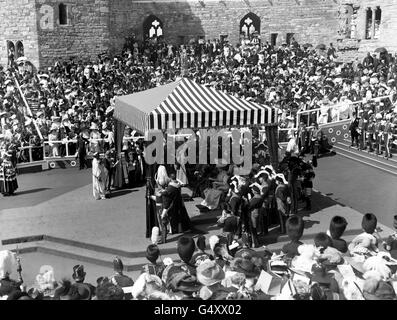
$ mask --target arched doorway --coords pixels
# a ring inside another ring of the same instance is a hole
[[[17,41],[16,44],[16,58],[23,57],[24,55],[24,46],[22,42],[21,41]]]
[[[251,38],[252,36],[255,32],[259,34],[260,34],[260,18],[255,14],[251,12],[250,12],[243,17],[240,22],[240,34],[244,34],[246,38]]]
[[[161,20],[155,16],[154,15],[150,15],[150,16],[146,18],[143,24],[143,31],[144,39],[150,39],[150,38],[163,36],[163,24]]]
[[[11,41],[7,41],[7,46],[8,62],[8,66],[13,66],[16,58],[15,57],[15,46],[13,42]]]

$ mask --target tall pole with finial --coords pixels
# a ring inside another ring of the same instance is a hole
[[[17,244],[16,251],[17,266],[17,270],[19,277],[19,281],[17,281],[21,284],[23,283],[22,272],[21,260],[20,258],[18,245]]]

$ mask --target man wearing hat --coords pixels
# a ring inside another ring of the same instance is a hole
[[[73,271],[72,278],[73,278],[75,282],[72,286],[72,289],[76,289],[73,291],[77,291],[79,298],[76,299],[83,300],[91,300],[94,295],[95,295],[95,291],[96,291],[94,286],[88,283],[84,283],[86,273],[84,270],[84,266],[82,265],[77,265],[73,267]]]
[[[147,247],[146,254],[146,259],[151,263],[149,264],[145,264],[143,268],[142,273],[146,273],[160,277],[162,277],[163,272],[165,268],[165,265],[161,262],[157,262],[160,256],[160,251],[157,245],[153,244],[152,244]]]
[[[90,130],[91,130],[90,137],[91,142],[90,145],[90,151],[93,153],[99,152],[99,139],[101,139],[101,133],[99,132],[99,128],[97,124],[94,121],[91,125]]]
[[[374,126],[375,144],[375,145],[376,154],[378,155],[382,154],[382,146],[383,130],[383,126],[381,121],[383,118],[382,114],[379,113],[375,115],[376,122]]]
[[[12,196],[18,188],[18,185],[16,176],[16,172],[15,168],[12,163],[11,158],[12,160],[12,150],[10,149],[5,153],[3,161],[0,166],[0,193],[2,193],[4,197],[5,196]]]
[[[367,138],[368,136],[367,143],[369,148],[369,152],[374,152],[374,141],[376,141],[375,134],[375,125],[376,121],[374,116],[372,115],[371,114],[368,121],[367,132]],[[371,110],[370,114],[372,112]]]
[[[110,279],[110,280],[113,284],[118,286],[122,288],[125,287],[130,287],[134,285],[134,283],[133,279],[123,274],[123,271],[124,267],[122,262],[120,258],[116,257],[113,261],[113,266],[115,273]],[[128,297],[126,294],[126,299],[130,300],[131,298],[132,300],[132,295],[128,293]]]
[[[391,120],[391,114],[387,114],[385,118],[386,118],[386,122],[384,126],[383,134],[383,138],[385,147],[385,157],[388,158],[392,157],[392,155],[390,149],[390,143],[393,136],[393,130]]]
[[[177,250],[178,254],[181,259],[181,261],[187,269],[191,275],[196,275],[196,267],[192,262],[192,258],[196,248],[193,238],[186,236],[184,236],[178,239],[177,247]]]
[[[285,225],[286,221],[289,217],[291,201],[291,197],[287,182],[283,174],[277,174],[275,179],[277,186],[275,193],[276,203],[277,201],[277,207],[280,225],[280,234],[286,234]]]
[[[383,246],[386,250],[390,252],[390,254],[393,259],[397,259],[397,232],[391,235],[390,235],[386,241],[383,241]],[[393,226],[397,231],[397,215],[394,215],[393,220]]]
[[[89,144],[89,140],[84,137],[82,133],[80,133],[77,137],[76,147],[77,149],[77,153],[76,160],[78,157],[79,161],[79,170],[86,168],[88,169],[88,166],[86,160],[86,146],[88,142]]]
[[[256,184],[251,185],[251,189],[253,196],[249,202],[248,206],[249,216],[249,230],[251,234],[252,244],[255,248],[259,247],[258,236],[258,228],[260,227],[259,222],[264,220],[259,218],[265,215],[263,204],[263,198],[261,194],[261,190],[260,185],[256,183]]]

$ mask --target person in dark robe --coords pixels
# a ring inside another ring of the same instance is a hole
[[[152,170],[151,166],[148,166],[149,172],[146,181],[146,238],[150,238],[151,237],[152,229],[153,227],[157,226],[157,209],[156,202],[157,201],[153,200],[153,196],[155,196],[155,186],[154,188],[155,183],[152,176],[151,175]]]
[[[86,144],[89,142],[88,139],[84,138],[82,133],[80,133],[77,138],[76,146],[78,151],[77,152],[77,157],[79,160],[79,170],[81,170],[88,167],[86,160]]]
[[[18,184],[16,176],[16,168],[13,166],[12,161],[12,152],[10,149],[5,155],[5,156],[0,166],[0,193],[2,193],[4,197],[5,196],[12,196],[18,188]]]
[[[170,222],[171,232],[172,234],[185,232],[191,228],[190,223],[190,219],[188,215],[187,211],[182,198],[181,187],[179,183],[176,179],[176,175],[173,173],[170,174],[171,181],[168,185],[166,191],[162,193],[163,197],[163,207],[167,214]]]
[[[123,274],[124,266],[120,258],[116,257],[113,261],[113,266],[115,273],[110,279],[110,280],[113,284],[118,286],[122,288],[126,287],[130,287],[134,285],[134,283],[133,279]],[[130,300],[133,298],[132,297],[131,293],[129,293],[125,295],[126,300]]]
[[[282,174],[277,174],[276,177],[277,188],[275,192],[275,196],[277,204],[280,226],[280,234],[286,234],[285,223],[289,216],[290,212],[291,199],[289,187],[287,182]]]

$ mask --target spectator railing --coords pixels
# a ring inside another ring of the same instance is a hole
[[[301,120],[301,117],[307,115],[306,126],[309,126],[312,122],[319,123],[319,119],[321,114],[322,108],[318,108],[314,109],[308,110],[298,112],[297,115],[295,124],[298,128]],[[329,107],[327,112],[329,116],[331,116],[331,122],[325,122],[328,123],[334,123],[341,121],[340,116],[340,108],[343,104],[339,103]],[[366,100],[362,100],[349,103],[349,106],[365,103],[372,102],[379,102],[387,98],[391,100],[393,95],[386,95],[388,96],[377,97],[370,99]],[[329,114],[329,113],[332,109],[337,110],[336,115],[335,113],[336,119]],[[342,120],[350,119],[350,113],[347,118]],[[313,113],[315,115],[314,120],[312,117]],[[320,124],[325,124],[324,122]]]
[[[24,164],[33,163],[39,161],[43,161],[44,159],[43,154],[44,156],[44,151],[43,146],[25,146],[17,148],[19,149],[17,153],[17,163],[20,164]]]
[[[60,159],[65,158],[76,157],[78,151],[76,146],[77,140],[73,139],[72,140],[64,139],[65,140],[43,141],[43,148],[44,160],[52,158],[58,158]],[[109,142],[108,139],[89,139],[89,142],[86,146],[87,155],[91,155],[96,152],[102,154],[106,151],[104,147],[105,142]],[[138,137],[134,137],[122,138],[125,140],[131,140],[135,142],[140,139],[145,137],[140,136]],[[57,151],[59,155],[54,155],[54,148],[56,153]],[[61,150],[58,149],[61,147]],[[97,144],[94,143],[97,142]]]

